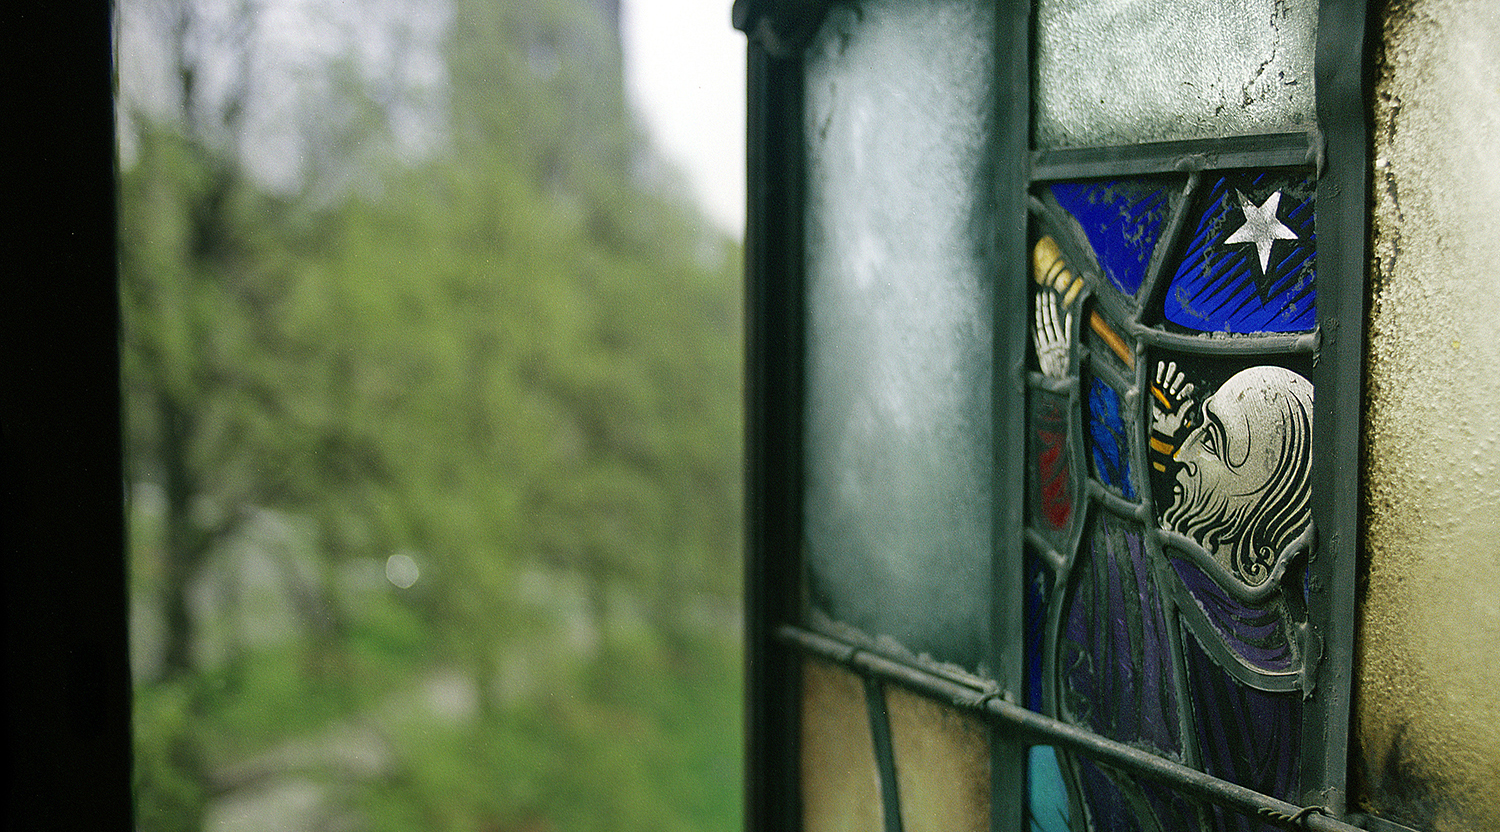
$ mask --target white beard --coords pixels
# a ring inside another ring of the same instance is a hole
[[[1256,503],[1254,495],[1232,499],[1220,488],[1205,488],[1203,478],[1190,474],[1190,469],[1183,469],[1178,475],[1172,504],[1163,515],[1163,525],[1198,542],[1223,565],[1251,585],[1259,584],[1268,577],[1276,552],[1257,552],[1249,540],[1248,527]]]

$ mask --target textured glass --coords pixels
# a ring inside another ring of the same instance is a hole
[[[989,267],[978,252],[990,221],[980,208],[990,198],[981,169],[991,74],[991,4],[965,0],[919,3],[889,1],[835,7],[807,51],[807,332],[805,541],[810,593],[814,605],[837,620],[971,668],[985,655],[987,645],[991,491]]]
[[[1076,490],[1077,483],[1071,471],[1067,443],[1069,427],[1068,416],[1068,401],[1066,397],[1034,391],[1031,405],[1030,428],[1028,435],[1033,476],[1028,478],[1028,502],[1032,523],[1041,527],[1053,537],[1069,529],[1075,516]]]
[[[1084,343],[1089,349],[1091,360],[1095,363],[1107,364],[1115,369],[1116,375],[1129,373],[1132,377],[1135,363],[1135,358],[1131,344],[1120,333],[1120,326],[1113,324],[1096,308],[1088,314],[1088,325],[1084,332]]]
[[[1094,829],[1103,832],[1141,832],[1199,830],[1198,809],[1184,797],[1183,793],[1160,782],[1118,774],[1097,765],[1089,759],[1080,757],[1073,760],[1088,815],[1095,820]]]
[[[1373,260],[1368,334],[1364,528],[1368,589],[1362,596],[1355,689],[1356,766],[1363,788],[1355,805],[1418,829],[1496,830],[1500,822],[1500,592],[1500,333],[1500,236],[1496,230],[1494,194],[1500,191],[1500,168],[1493,160],[1500,137],[1500,11],[1492,0],[1425,0],[1383,6],[1385,43],[1373,93]]]
[[[803,664],[801,752],[803,827],[806,832],[883,832],[883,813],[878,770],[875,761],[871,730],[862,679],[842,669],[820,661],[806,660]]]
[[[1315,325],[1315,279],[1314,188],[1310,177],[1260,174],[1216,178],[1194,214],[1187,219],[1191,232],[1164,299],[1165,320],[1189,330],[1239,333],[1304,331]]]
[[[1280,604],[1250,605],[1235,599],[1203,571],[1188,560],[1171,558],[1172,566],[1207,621],[1233,656],[1261,673],[1270,674],[1286,673],[1296,666],[1299,659]]]
[[[1088,397],[1088,421],[1091,455],[1095,476],[1105,484],[1118,490],[1128,499],[1136,499],[1130,463],[1130,442],[1119,393],[1096,377],[1090,387]]]
[[[1160,180],[1125,180],[1082,183],[1065,183],[1053,186],[1050,191],[1060,205],[1077,221],[1091,244],[1101,267],[1114,286],[1125,294],[1133,296],[1140,286],[1169,210],[1168,184]]]
[[[1117,145],[1166,140],[1266,133],[1309,126],[1314,123],[1313,66],[1317,9],[1316,0],[1039,0],[1036,9],[1035,142],[1041,148]]]
[[[902,820],[902,832],[984,832],[990,828],[990,792],[988,731],[984,722],[894,686],[885,689]]]
[[[1087,538],[1062,617],[1059,651],[1063,710],[1072,720],[1118,741],[1146,745],[1164,752],[1180,751],[1176,693],[1171,680],[1171,660],[1162,594],[1136,525],[1102,511]]]

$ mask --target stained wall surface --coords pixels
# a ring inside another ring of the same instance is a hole
[[[1375,93],[1374,248],[1367,421],[1367,592],[1362,606],[1355,707],[1363,792],[1354,796],[1361,807],[1421,829],[1487,831],[1500,828],[1500,561],[1500,248],[1494,196],[1500,189],[1500,5],[1486,0],[1420,0],[1392,3],[1383,25],[1385,50]]]

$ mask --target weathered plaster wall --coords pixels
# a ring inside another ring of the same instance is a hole
[[[1374,250],[1367,422],[1368,585],[1362,610],[1356,694],[1358,757],[1364,768],[1363,807],[1417,827],[1444,830],[1500,830],[1500,221],[1495,213],[1500,186],[1500,5],[1490,0],[1396,0],[1387,11],[1374,115]]]

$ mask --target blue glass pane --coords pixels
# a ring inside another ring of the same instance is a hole
[[[1096,378],[1091,385],[1088,401],[1089,411],[1089,433],[1091,440],[1091,453],[1097,477],[1107,485],[1117,488],[1128,499],[1136,499],[1129,460],[1129,442],[1122,413],[1120,396],[1113,388]]]
[[[1316,318],[1314,207],[1314,189],[1311,179],[1259,173],[1251,176],[1228,176],[1215,180],[1197,214],[1187,219],[1191,234],[1165,296],[1163,313],[1167,321],[1191,330],[1239,333],[1306,331],[1312,329]]]
[[[1025,704],[1028,709],[1039,712],[1043,709],[1042,690],[1042,673],[1047,609],[1053,584],[1053,578],[1051,570],[1041,565],[1037,557],[1028,551],[1026,558],[1026,638],[1025,649],[1027,682]]]
[[[1106,276],[1120,291],[1133,296],[1139,288],[1169,210],[1168,193],[1161,180],[1087,182],[1054,185],[1051,190],[1058,203],[1080,223]]]

